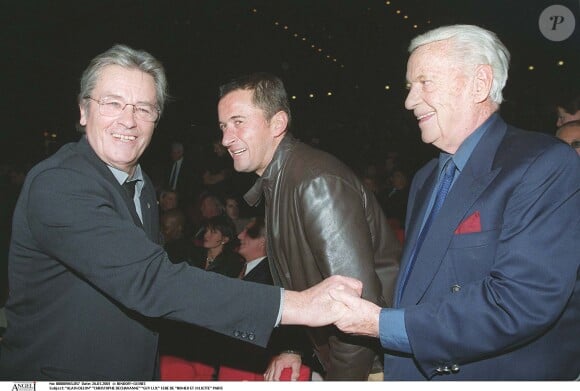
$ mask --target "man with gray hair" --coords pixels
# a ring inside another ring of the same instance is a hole
[[[509,52],[494,33],[475,26],[456,25],[435,29],[417,37],[411,43],[406,75],[410,88],[405,105],[417,118],[423,142],[432,144],[441,150],[440,157],[430,162],[415,175],[410,191],[405,242],[393,309],[383,308],[367,301],[338,293],[334,296],[348,305],[352,312],[337,325],[342,331],[377,337],[385,350],[385,380],[573,380],[580,372],[580,296],[578,242],[580,235],[580,162],[573,150],[549,135],[521,130],[505,123],[498,113],[508,72]]]
[[[353,279],[336,277],[300,293],[265,285],[253,284],[206,272],[183,263],[179,265],[171,263],[159,243],[158,214],[154,188],[138,162],[150,142],[166,98],[166,79],[162,65],[147,52],[134,50],[126,46],[117,45],[92,60],[82,77],[79,97],[80,123],[86,130],[79,142],[65,145],[51,157],[35,166],[28,174],[15,210],[9,258],[9,297],[6,307],[8,327],[0,346],[0,380],[151,380],[157,378],[158,338],[154,321],[163,318],[196,324],[250,343],[265,346],[276,324],[326,325],[336,320],[345,307],[329,298],[329,289],[344,289],[361,295],[361,283]]]

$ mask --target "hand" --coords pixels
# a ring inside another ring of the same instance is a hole
[[[289,353],[282,353],[278,355],[273,357],[269,365],[264,374],[264,379],[267,381],[279,381],[283,370],[286,368],[291,368],[292,372],[290,381],[296,381],[299,377],[301,365],[301,357],[299,354]]]
[[[341,292],[345,294],[360,297],[362,293],[362,283],[358,280],[347,277],[334,275],[328,278],[308,289],[300,292],[285,290],[284,301],[281,324],[295,324],[313,327],[318,327],[328,325],[337,321],[342,317],[342,313],[348,309],[342,302],[334,300],[329,293],[331,291]]]
[[[337,289],[329,292],[330,296],[335,300],[342,303],[347,308],[341,313],[341,317],[334,323],[341,331],[348,333],[375,337],[379,337],[379,320],[381,308],[375,304],[359,297],[354,296],[342,290]]]

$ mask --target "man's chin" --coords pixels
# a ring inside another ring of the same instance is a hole
[[[238,164],[234,163],[234,167],[235,171],[242,173],[248,173],[255,172],[246,165]]]

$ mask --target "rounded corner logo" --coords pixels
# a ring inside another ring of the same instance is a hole
[[[539,28],[542,34],[548,39],[555,42],[564,41],[572,35],[575,29],[575,19],[574,15],[570,9],[561,5],[551,5],[542,11],[538,19]]]

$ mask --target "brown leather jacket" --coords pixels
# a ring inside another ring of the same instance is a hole
[[[331,155],[300,142],[291,135],[286,134],[265,171],[244,197],[251,206],[257,205],[264,194],[268,250],[268,258],[275,283],[289,289],[300,291],[308,288],[328,277],[336,274],[354,277],[364,282],[363,297],[383,307],[391,304],[399,263],[401,247],[373,194],[367,190],[357,176],[347,166]],[[378,347],[378,341],[343,334],[333,327],[311,329],[311,335],[319,358],[326,372],[326,380],[348,379],[353,380],[366,380],[373,367]]]

